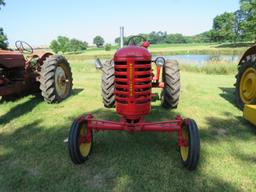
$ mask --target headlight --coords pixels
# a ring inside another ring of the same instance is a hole
[[[165,59],[163,57],[160,57],[156,58],[155,62],[157,66],[163,66],[165,63]]]

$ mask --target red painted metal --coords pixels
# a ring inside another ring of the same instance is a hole
[[[152,87],[155,88],[159,88],[163,89],[164,87],[164,82],[161,81],[160,79],[161,79],[160,75],[161,75],[162,68],[161,66],[157,66],[156,69],[157,72],[155,76],[153,72],[152,71],[153,76]]]
[[[160,78],[161,70],[162,67],[161,66],[157,66],[157,71],[156,76],[153,77],[153,81],[159,82]]]
[[[145,48],[148,48],[150,46],[150,42],[146,41],[142,43],[144,44],[140,45]]]
[[[5,96],[17,93],[27,89],[28,86],[23,82],[21,81],[17,82],[15,84],[5,85],[0,86],[0,96]]]
[[[0,66],[7,68],[13,68],[20,67],[24,67],[26,60],[25,60],[23,55],[21,53],[14,51],[12,51],[0,50]]]
[[[37,71],[33,71],[32,72],[30,63],[32,59],[37,59],[37,62],[41,65],[42,65],[44,60],[49,56],[53,54],[52,53],[40,51],[39,52],[35,52],[26,58],[20,52],[7,50],[0,50],[0,69],[3,70],[0,75],[0,96],[5,96],[21,92],[35,87],[36,78],[38,75]],[[6,71],[8,74],[11,70],[12,77],[10,78],[4,75],[3,71]],[[20,79],[16,79],[15,76],[17,73]],[[21,74],[24,74],[21,79]]]
[[[134,46],[130,46],[118,50],[114,56],[115,70],[115,89],[116,109],[117,113],[123,116],[128,119],[133,120],[139,119],[141,115],[142,116],[146,116],[150,111],[151,107],[150,103],[151,99],[152,75],[151,64],[152,57],[146,48],[142,47]]]
[[[142,117],[136,122],[127,122],[128,119],[126,119],[122,117],[119,122],[110,121],[104,120],[96,120],[90,113],[89,115],[80,117],[80,121],[86,123],[87,123],[87,127],[89,131],[87,131],[87,135],[81,139],[80,140],[81,144],[85,142],[83,141],[90,142],[91,136],[90,134],[91,130],[98,131],[127,131],[132,133],[135,132],[177,132],[178,138],[178,145],[181,146],[187,146],[187,140],[182,137],[182,124],[187,122],[184,120],[179,116],[177,116],[175,120],[166,121],[162,122],[144,122],[144,118]]]
[[[5,83],[4,79],[0,79],[0,85],[3,85]]]

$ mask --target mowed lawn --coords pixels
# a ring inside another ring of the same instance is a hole
[[[94,150],[89,160],[80,166],[72,164],[69,157],[67,145],[63,141],[68,135],[69,129],[73,119],[82,114],[92,113],[97,118],[112,120],[119,120],[113,109],[104,109],[100,94],[100,73],[95,70],[93,66],[83,63],[76,63],[71,61],[74,80],[74,89],[73,94],[70,98],[59,104],[50,105],[45,103],[41,98],[30,95],[20,98],[14,101],[0,103],[0,191],[81,191],[114,191],[118,192],[125,191],[250,191],[256,190],[256,128],[242,119],[242,113],[233,104],[234,99],[233,92],[234,75],[210,75],[186,72],[181,72],[182,88],[179,109],[171,111],[162,109],[159,101],[153,102],[151,115],[147,117],[147,121],[160,121],[174,118],[178,114],[195,119],[200,127],[201,145],[201,157],[199,166],[196,171],[191,172],[182,167],[177,146],[177,138],[175,134],[157,133],[142,133],[130,134],[126,132],[99,132],[94,135]]]

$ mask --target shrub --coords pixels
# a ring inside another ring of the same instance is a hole
[[[58,36],[57,40],[53,40],[50,45],[50,48],[56,53],[60,52],[61,51],[62,53],[69,52],[76,52],[84,50],[86,50],[88,46],[88,43],[86,42],[81,41],[77,39],[69,39],[68,37],[62,36]]]
[[[105,51],[110,51],[111,49],[111,44],[107,43],[106,45],[105,43]]]

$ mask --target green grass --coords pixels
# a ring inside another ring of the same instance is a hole
[[[178,114],[195,119],[200,127],[201,143],[201,157],[198,169],[192,172],[188,171],[182,167],[176,145],[177,139],[176,134],[156,133],[145,133],[131,134],[124,132],[99,132],[94,135],[94,150],[90,159],[82,165],[78,166],[72,164],[68,154],[67,145],[62,141],[67,137],[72,120],[82,114],[92,112],[96,118],[112,120],[117,120],[118,118],[113,109],[105,109],[101,103],[100,88],[100,73],[95,70],[93,66],[85,63],[75,63],[71,61],[74,78],[74,93],[70,98],[59,104],[53,105],[48,105],[40,98],[29,95],[12,102],[2,102],[0,109],[0,191],[89,191],[191,191],[254,191],[256,187],[256,168],[255,164],[256,158],[256,129],[242,118],[242,113],[233,104],[234,99],[233,92],[233,84],[235,80],[233,75],[212,75],[182,71],[181,76],[182,88],[180,102],[178,109],[172,111],[161,109],[159,101],[152,103],[152,111],[146,120],[153,121],[160,121],[174,118]]]
[[[227,74],[233,74],[233,75],[237,73],[237,64],[235,63],[224,62],[219,61],[215,62],[213,61],[209,61],[209,62],[202,66],[199,66],[191,64],[182,64],[181,62],[180,66],[181,70],[191,72],[201,73],[212,74],[226,75]]]

